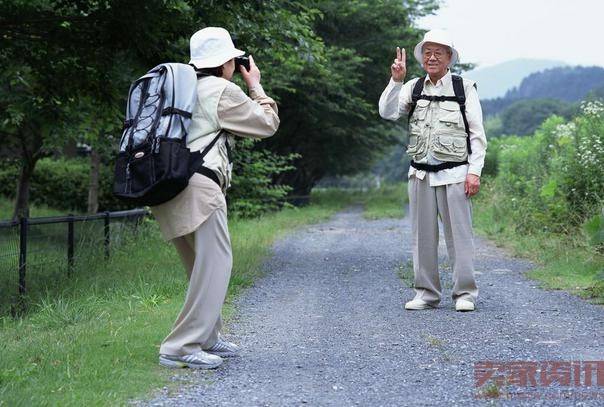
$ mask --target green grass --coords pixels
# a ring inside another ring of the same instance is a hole
[[[126,236],[121,250],[115,250],[108,261],[95,259],[77,264],[73,280],[63,280],[62,288],[39,298],[26,316],[16,321],[6,316],[0,319],[0,406],[59,405],[123,405],[130,399],[148,397],[156,388],[174,386],[168,378],[176,372],[160,368],[157,363],[157,353],[162,339],[168,332],[181,306],[186,288],[185,275],[175,250],[171,245],[162,241],[156,224],[151,219],[140,228],[137,235]],[[260,265],[269,253],[274,240],[296,227],[325,220],[335,212],[351,202],[350,195],[327,190],[314,198],[315,204],[299,209],[291,208],[256,219],[231,221],[230,226],[234,255],[234,266],[225,311],[226,319],[232,311],[231,300],[238,292],[251,284],[261,271]]]
[[[329,196],[323,198],[337,201],[343,200],[353,205],[359,205],[363,207],[363,215],[365,219],[372,220],[383,218],[403,218],[405,214],[404,206],[408,203],[407,188],[407,183],[401,183],[396,185],[386,185],[379,188],[375,188],[366,190],[354,189],[327,189],[322,191]]]
[[[604,257],[587,244],[587,239],[579,232],[574,235],[563,235],[545,232],[526,234],[516,232],[516,225],[512,224],[504,214],[499,213],[495,200],[497,195],[490,191],[488,182],[480,193],[478,201],[474,206],[474,225],[477,232],[489,238],[498,244],[511,250],[514,255],[524,257],[536,262],[537,268],[527,273],[527,276],[540,282],[541,286],[548,289],[562,289],[599,304],[604,304]]]
[[[411,259],[409,259],[405,262],[401,262],[398,266],[396,270],[397,274],[399,277],[407,287],[412,288],[414,287],[414,278],[413,263]]]
[[[30,217],[38,217],[55,216],[64,215],[67,213],[64,211],[58,210],[42,205],[30,206]],[[12,217],[14,209],[14,200],[8,199],[4,197],[0,196],[0,221],[6,220],[10,220]]]
[[[401,218],[405,215],[404,206],[408,202],[407,187],[407,183],[401,183],[397,185],[391,185],[385,186],[379,189],[370,191],[362,196],[362,202],[364,206],[364,217],[367,219],[392,218]]]

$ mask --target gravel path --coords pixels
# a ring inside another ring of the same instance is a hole
[[[545,291],[523,276],[531,263],[511,258],[486,240],[477,239],[476,268],[480,292],[476,312],[455,313],[451,297],[451,273],[446,264],[444,243],[440,249],[444,296],[439,308],[425,311],[404,311],[403,303],[413,297],[413,291],[404,284],[412,275],[409,219],[366,221],[358,208],[337,214],[330,222],[300,230],[275,245],[274,256],[266,265],[267,274],[237,300],[238,316],[229,324],[230,332],[225,336],[243,346],[241,357],[227,360],[217,371],[178,372],[174,380],[186,378],[195,382],[175,392],[165,390],[146,403],[150,405],[255,406],[285,406],[296,405],[329,406],[482,405],[604,405],[604,387],[577,387],[572,394],[556,385],[542,387],[537,373],[537,387],[501,387],[499,399],[488,402],[480,398],[474,379],[474,363],[478,361],[604,361],[604,309],[560,291]]]

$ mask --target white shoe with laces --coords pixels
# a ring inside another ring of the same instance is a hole
[[[204,349],[205,352],[222,357],[233,357],[238,356],[239,352],[239,346],[233,343],[224,340],[220,335],[217,342],[211,347],[207,349]]]
[[[159,356],[159,364],[166,367],[175,368],[185,368],[185,367],[197,369],[213,369],[219,366],[224,360],[219,356],[207,353],[208,352],[200,351],[195,353],[182,356],[161,354]]]

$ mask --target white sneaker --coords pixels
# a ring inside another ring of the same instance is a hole
[[[233,357],[238,356],[239,350],[240,350],[239,346],[233,343],[229,342],[225,340],[219,335],[218,341],[211,347],[207,349],[204,349],[204,351],[222,357]]]
[[[472,301],[461,299],[460,299],[455,302],[455,307],[456,311],[463,311],[461,312],[474,311],[475,309],[475,305]]]
[[[224,360],[219,356],[207,353],[203,351],[200,351],[192,354],[182,356],[159,354],[159,364],[166,367],[175,368],[185,368],[185,367],[197,369],[213,369],[219,366]]]
[[[408,310],[422,310],[426,309],[435,308],[436,307],[427,302],[421,299],[413,299],[405,304],[405,309]]]

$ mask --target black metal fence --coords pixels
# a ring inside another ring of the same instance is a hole
[[[60,287],[62,281],[73,276],[76,263],[95,262],[109,258],[112,245],[118,244],[127,233],[135,232],[140,222],[149,212],[142,209],[125,211],[109,212],[81,216],[71,215],[55,217],[23,218],[18,221],[8,221],[0,222],[0,316],[9,312],[14,315],[22,312],[26,309],[31,293],[39,294],[45,292],[52,291],[54,287]]]

